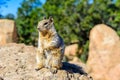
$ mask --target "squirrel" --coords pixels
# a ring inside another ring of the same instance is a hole
[[[36,57],[37,66],[36,69],[37,71],[43,68],[47,68],[51,70],[50,71],[53,73],[56,73],[58,69],[60,69],[62,66],[62,60],[64,55],[64,51],[65,47],[64,42],[63,40],[57,32],[54,26],[54,22],[52,17],[49,17],[49,19],[46,19],[46,16],[44,19],[38,22],[38,26],[37,27],[39,34],[38,41],[38,45]]]

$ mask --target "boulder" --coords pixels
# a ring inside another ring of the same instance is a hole
[[[89,55],[87,63],[88,68],[89,66],[89,71],[94,80],[120,80],[120,39],[116,32],[111,28],[108,26],[104,24],[98,24],[100,25],[96,25],[90,32],[90,40],[89,51]]]
[[[64,53],[68,60],[73,60],[73,58],[77,55],[78,45],[79,44],[71,44],[73,45],[66,46],[65,49],[65,53]]]
[[[17,40],[17,34],[15,22],[12,20],[4,19],[0,19],[0,45],[3,45],[7,43],[16,42]]]
[[[44,68],[38,71],[35,70],[35,64],[36,66],[35,58],[36,48],[32,46],[27,46],[23,44],[19,44],[11,43],[4,45],[0,46],[0,80],[92,80],[92,78],[82,69],[83,68],[74,64],[66,63],[68,62],[63,62],[63,65],[60,71],[59,69],[58,72],[55,74],[51,73],[49,69]]]

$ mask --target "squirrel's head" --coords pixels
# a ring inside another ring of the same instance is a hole
[[[53,18],[51,17],[48,18],[50,19],[46,19],[46,17],[44,17],[43,20],[41,20],[38,24],[37,29],[41,32],[45,32],[50,30],[51,28],[52,26],[53,28]]]

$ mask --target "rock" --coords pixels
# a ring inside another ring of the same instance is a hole
[[[7,43],[16,42],[17,40],[17,34],[15,22],[12,20],[4,19],[0,19],[0,45],[3,45]]]
[[[90,32],[90,40],[89,51],[89,55],[87,63],[88,68],[89,66],[89,71],[94,80],[120,80],[120,39],[116,32],[108,26],[103,24],[98,24],[100,25],[96,25]]]
[[[88,73],[88,68],[85,63],[82,62],[78,57],[74,57],[72,61],[69,61],[69,63],[77,65],[82,67],[83,70]]]
[[[61,70],[57,70],[59,71],[55,74],[52,74],[49,69],[44,68],[38,71],[35,70],[35,64],[36,66],[35,58],[36,48],[32,46],[27,46],[23,44],[20,44],[11,43],[1,46],[0,47],[0,77],[4,80],[92,80],[92,78],[84,71],[83,71],[82,67],[80,67],[74,64],[66,63],[68,62],[63,62],[63,66]]]
[[[67,60],[71,60],[76,56],[78,48],[78,44],[71,44],[73,45],[66,46],[65,49],[65,54],[64,52],[65,56],[69,59]]]

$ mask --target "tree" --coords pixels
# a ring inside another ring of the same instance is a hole
[[[15,18],[13,14],[10,13],[6,15],[5,18],[10,19],[14,19]]]
[[[37,34],[36,27],[39,20],[40,15],[39,12],[41,9],[37,7],[40,7],[41,3],[40,4],[39,0],[23,0],[23,1],[20,8],[18,8],[17,17],[16,21],[17,25],[17,27],[19,38],[19,42],[21,42],[27,44],[31,44],[36,45],[35,42],[36,44],[36,40]]]
[[[64,39],[66,44],[68,44],[78,42],[79,44],[79,48],[82,48],[82,55],[78,56],[84,61],[86,61],[87,60],[89,40],[89,33],[91,29],[94,25],[103,23],[106,24],[111,25],[111,27],[115,29],[118,33],[119,35],[120,31],[119,22],[120,17],[119,16],[119,12],[120,10],[118,6],[120,1],[118,0],[116,1],[116,5],[113,0],[93,0],[92,4],[91,2],[90,4],[90,0],[58,0],[60,1],[54,0],[46,0],[46,2],[42,7],[42,9],[45,15],[47,16],[52,15],[54,17],[55,25],[56,28],[60,35],[62,35],[63,39]]]
[[[117,32],[120,36],[120,14],[120,8],[119,6],[120,0],[93,0],[92,4],[90,1],[92,0],[46,0],[45,4],[44,4],[41,6],[39,2],[39,0],[24,0],[21,5],[22,5],[18,10],[18,16],[16,20],[17,22],[18,31],[20,38],[20,42],[23,42],[27,44],[34,44],[36,42],[37,32],[35,26],[37,26],[37,22],[44,16],[49,17],[49,16],[53,16],[55,25],[56,28],[58,33],[62,36],[66,44],[76,43],[76,41],[79,45],[79,48],[82,48],[82,55],[77,55],[85,62],[87,59],[88,53],[89,37],[89,33],[91,29],[92,29],[94,25],[103,23],[106,24],[111,25],[112,28],[117,31]],[[40,6],[37,5],[39,4]]]

